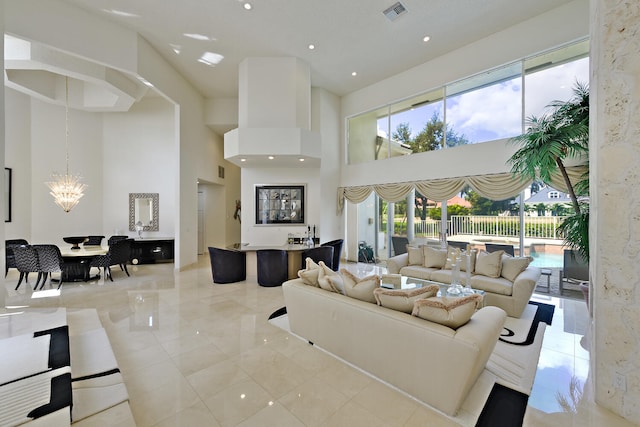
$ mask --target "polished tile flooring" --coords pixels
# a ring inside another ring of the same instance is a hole
[[[454,426],[455,422],[352,368],[268,323],[267,316],[284,305],[281,287],[267,288],[258,286],[253,276],[241,284],[213,285],[208,256],[201,256],[197,265],[176,273],[173,264],[132,266],[130,279],[117,268],[113,269],[114,282],[104,280],[64,284],[60,296],[36,298],[25,284],[14,292],[18,274],[13,269],[4,281],[3,307],[39,307],[96,308],[107,332],[125,380],[136,426]],[[592,403],[587,345],[588,315],[584,301],[536,294],[535,299],[556,306],[553,325],[547,328],[535,382],[524,422],[524,426],[626,426],[631,424]],[[365,264],[346,264],[347,268],[360,276],[383,272],[380,268]]]

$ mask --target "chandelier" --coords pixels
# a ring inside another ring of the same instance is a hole
[[[82,176],[78,175],[70,175],[69,170],[69,137],[68,114],[68,76],[65,76],[65,130],[66,152],[66,174],[52,173],[52,182],[45,182],[50,189],[50,193],[53,197],[56,204],[62,208],[66,212],[68,212],[77,205],[87,186],[80,182]]]

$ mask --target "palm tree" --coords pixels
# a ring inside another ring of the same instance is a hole
[[[533,180],[540,179],[547,184],[551,183],[551,176],[559,171],[562,176],[571,199],[574,214],[566,218],[559,228],[564,236],[565,244],[579,252],[587,261],[589,257],[588,232],[589,214],[588,203],[579,200],[578,196],[588,196],[588,171],[576,185],[571,184],[564,162],[566,158],[588,156],[589,124],[589,86],[576,81],[571,99],[567,101],[555,101],[548,105],[551,111],[538,117],[532,116],[526,120],[527,130],[522,135],[512,138],[511,142],[522,145],[509,159],[512,174]]]
[[[569,179],[564,162],[567,157],[578,157],[588,153],[589,121],[589,89],[587,85],[577,82],[573,90],[573,96],[568,102],[555,101],[548,105],[553,111],[538,117],[532,116],[526,119],[527,130],[521,135],[515,137],[510,141],[522,145],[509,160],[512,166],[511,172],[534,181],[539,177],[543,182],[551,183],[551,176],[558,171],[561,173],[571,199],[574,212],[578,215],[581,211],[574,186]]]

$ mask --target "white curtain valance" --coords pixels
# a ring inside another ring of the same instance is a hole
[[[467,185],[483,197],[494,200],[504,200],[519,194],[532,183],[531,179],[522,179],[510,173],[499,173],[501,174],[482,175],[421,181],[369,185],[365,186],[345,187],[338,187],[338,213],[343,212],[345,199],[356,204],[365,201],[373,191],[382,199],[389,202],[397,202],[402,200],[414,189],[428,199],[440,202],[450,199],[457,194]],[[567,167],[567,172],[572,183],[579,181],[587,170],[589,166]],[[561,173],[558,172],[552,176],[552,182],[547,184],[563,192],[567,192]]]

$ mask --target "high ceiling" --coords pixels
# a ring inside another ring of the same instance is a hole
[[[64,0],[69,3],[109,19],[138,32],[206,97],[236,97],[238,89],[238,65],[245,57],[283,56],[300,58],[310,64],[313,86],[324,88],[338,95],[350,93],[467,44],[566,3],[571,0],[547,0],[525,1],[499,0],[400,0],[406,11],[391,22],[382,12],[394,4],[394,0],[249,0],[253,8],[246,10],[244,0]],[[225,56],[215,67],[197,61],[206,51]],[[207,36],[210,40],[197,40],[184,34]],[[423,42],[424,36],[429,36],[431,41]],[[311,43],[316,49],[308,49]]]

